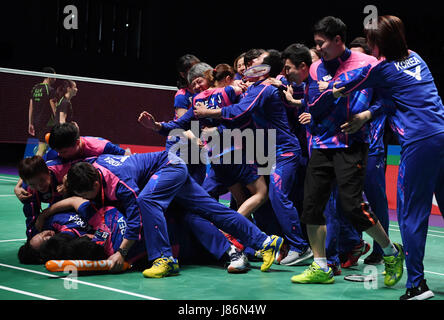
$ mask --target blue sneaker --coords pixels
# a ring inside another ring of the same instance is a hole
[[[275,235],[271,235],[271,241],[264,246],[261,250],[262,257],[263,259],[263,263],[261,266],[261,271],[265,272],[266,271],[270,268],[273,263],[278,257],[281,248],[284,240],[282,238]]]

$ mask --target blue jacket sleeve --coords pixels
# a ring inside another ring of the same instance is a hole
[[[370,111],[372,115],[372,119],[373,119],[377,117],[381,114],[383,113],[383,101],[380,99],[376,99],[373,104],[370,105],[368,110]]]
[[[188,109],[190,106],[190,102],[186,96],[184,95],[179,95],[175,97],[174,102],[174,108],[179,108]]]
[[[41,204],[37,197],[37,193],[34,191],[32,191],[23,184],[23,188],[32,193],[32,197],[29,199],[23,202],[23,212],[25,216],[26,234],[28,239],[32,238],[38,232],[35,227],[35,222],[40,212],[41,208]]]
[[[380,60],[376,64],[369,64],[362,68],[354,70],[356,72],[349,80],[338,83],[335,88],[345,87],[345,94],[352,93],[350,92],[370,88],[375,88],[380,87],[384,80],[385,79],[381,76],[380,65]]]
[[[221,109],[221,120],[229,122],[240,122],[245,121],[246,118],[249,118],[256,108],[259,108],[264,105],[267,99],[269,93],[267,88],[271,86],[263,86],[259,85],[245,95],[239,103],[228,106]]]
[[[128,240],[139,240],[141,237],[141,230],[142,226],[140,209],[137,204],[137,196],[134,191],[130,189],[123,184],[119,182],[116,192],[116,196],[119,201],[125,210],[125,214],[127,221],[127,228],[125,233],[124,238]]]
[[[308,112],[310,112],[314,118],[319,118],[326,114],[333,103],[336,100],[332,94],[333,82],[329,82],[328,88],[321,92],[319,90],[319,86],[316,80],[309,76],[308,83],[308,91],[305,95],[304,100],[308,108]]]
[[[90,201],[86,201],[80,205],[77,212],[80,217],[84,218],[84,220],[88,221],[96,212],[91,205],[91,203]]]
[[[125,153],[125,150],[114,144],[110,142],[108,142],[105,146],[103,153],[104,154],[122,155],[126,154]]]
[[[161,130],[158,131],[159,134],[166,136],[168,136],[170,131],[174,129],[177,129],[190,130],[191,126],[191,121],[196,120],[197,122],[197,120],[194,115],[194,109],[190,108],[183,116],[176,120],[167,122],[161,122],[162,126]]]

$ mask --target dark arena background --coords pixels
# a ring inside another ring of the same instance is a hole
[[[221,2],[169,1],[137,1],[87,0],[75,1],[50,0],[46,1],[9,1],[3,4],[0,13],[0,67],[40,72],[44,66],[53,66],[58,74],[170,86],[169,90],[147,90],[120,86],[92,85],[80,82],[78,95],[72,100],[76,117],[84,135],[104,136],[116,143],[161,146],[165,143],[162,138],[143,129],[135,122],[136,117],[143,108],[154,110],[159,120],[169,120],[172,114],[172,104],[177,77],[175,62],[182,54],[191,53],[213,66],[223,62],[231,64],[239,54],[251,48],[258,48],[282,50],[291,43],[302,42],[311,48],[313,44],[312,27],[317,20],[327,15],[339,16],[347,25],[347,42],[363,34],[364,8],[368,5],[375,5],[379,15],[390,14],[399,16],[405,22],[408,46],[420,54],[429,65],[439,90],[443,87],[444,75],[444,38],[442,34],[443,12],[425,1],[413,7],[398,1],[349,1],[319,2],[314,1],[266,2],[228,1]],[[30,89],[41,78],[34,78],[2,73],[0,90],[0,98],[2,114],[0,120],[0,142],[15,143],[25,143],[27,138],[27,113]],[[74,5],[78,10],[78,29],[65,29],[63,23],[68,14],[62,13],[66,5]]]
[[[347,26],[347,44],[356,37],[363,36],[363,23],[368,15],[363,9],[369,5],[376,7],[378,15],[396,15],[404,21],[409,49],[417,52],[429,66],[441,97],[444,92],[444,14],[438,2],[414,1],[231,1],[44,0],[32,1],[11,0],[0,4],[0,149],[0,294],[0,300],[57,298],[63,300],[125,299],[204,300],[394,300],[404,293],[405,278],[394,289],[364,290],[361,283],[343,281],[344,273],[336,286],[321,290],[311,284],[301,291],[290,284],[290,276],[306,267],[284,267],[266,277],[259,273],[259,263],[253,264],[253,270],[242,280],[230,281],[225,270],[219,267],[186,266],[182,275],[158,281],[143,281],[139,272],[120,275],[96,275],[80,278],[78,290],[65,290],[60,280],[47,280],[58,276],[48,275],[43,266],[27,267],[18,263],[17,250],[25,238],[20,203],[12,192],[18,179],[17,164],[24,156],[31,137],[28,133],[28,111],[31,88],[42,80],[41,76],[31,74],[47,66],[53,67],[58,75],[76,76],[78,94],[72,100],[74,115],[82,136],[103,137],[136,153],[165,149],[165,138],[142,127],[136,120],[143,109],[151,112],[158,121],[170,121],[174,116],[173,102],[177,87],[176,59],[189,52],[213,67],[220,63],[232,64],[238,55],[252,48],[284,50],[288,45],[298,42],[314,47],[312,27],[319,19],[329,15],[341,18]],[[430,219],[426,266],[427,280],[434,284],[435,300],[444,300],[444,277],[443,252],[444,224],[435,202]],[[396,216],[397,175],[400,156],[397,141],[388,142],[386,178],[391,234],[399,242],[401,238]],[[77,28],[66,29],[65,23],[71,14],[63,11],[70,4],[77,9]],[[292,305],[273,302],[268,312],[287,316]],[[185,305],[179,302],[168,310],[171,319]],[[364,272],[362,263],[346,274]],[[316,304],[306,306],[314,311]],[[19,288],[13,292],[3,288]],[[228,205],[230,200],[221,199]],[[161,308],[172,305],[160,304]],[[344,312],[349,306],[342,305]],[[369,312],[361,308],[359,312]]]

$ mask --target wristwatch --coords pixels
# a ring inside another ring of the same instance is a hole
[[[122,255],[123,259],[124,258],[126,257],[128,253],[128,249],[119,248],[117,251],[118,252]]]

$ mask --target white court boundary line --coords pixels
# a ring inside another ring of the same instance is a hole
[[[441,234],[444,234],[444,231],[442,231],[430,229],[431,226],[429,226],[428,231],[429,232]],[[399,225],[397,224],[389,224],[389,227],[393,227],[399,229]],[[437,228],[441,228],[442,230],[442,227],[435,227]]]
[[[435,272],[431,271],[424,270],[424,273],[428,273],[437,275],[442,276],[444,276],[444,274],[442,273]],[[436,235],[427,234],[427,236],[433,236],[437,237],[444,238],[444,236],[440,236]],[[395,231],[400,232],[400,230],[398,229],[391,229],[389,228],[389,231]],[[389,224],[389,227],[395,227],[394,226],[393,224]],[[362,262],[365,260],[361,258],[358,260]],[[404,269],[407,270],[407,269],[404,265]],[[431,231],[430,229],[429,231]]]
[[[54,298],[53,298],[37,294],[12,288],[0,285],[0,289],[12,292],[18,293],[24,295],[30,296],[45,300],[59,300]]]
[[[157,298],[139,294],[127,291],[114,288],[83,281],[72,278],[66,279],[68,278],[59,278],[61,277],[55,275],[42,272],[24,268],[19,267],[0,263],[0,267],[4,267],[17,270],[41,275],[49,277],[56,278],[66,281],[69,281],[77,283],[102,289],[115,292],[124,294],[141,298],[149,300],[163,300],[158,298]]]
[[[17,183],[19,180],[17,179],[14,180],[10,179],[12,180],[8,179],[4,179],[2,176],[0,179],[0,181],[11,182]]]
[[[14,239],[4,240],[0,240],[0,243],[10,242],[21,241],[28,240],[25,238],[21,239]]]
[[[444,236],[433,234],[427,234],[427,236],[434,237],[444,238]],[[389,231],[395,231],[400,232],[400,229],[390,228],[389,227]]]
[[[152,89],[156,89],[172,91],[177,91],[178,89],[177,87],[139,83],[123,81],[112,80],[95,78],[75,76],[70,75],[56,74],[23,70],[18,69],[4,68],[0,67],[0,72],[14,74],[22,75],[33,76],[44,78],[49,78],[67,79],[75,81],[91,82],[93,83],[108,84],[135,87]]]

